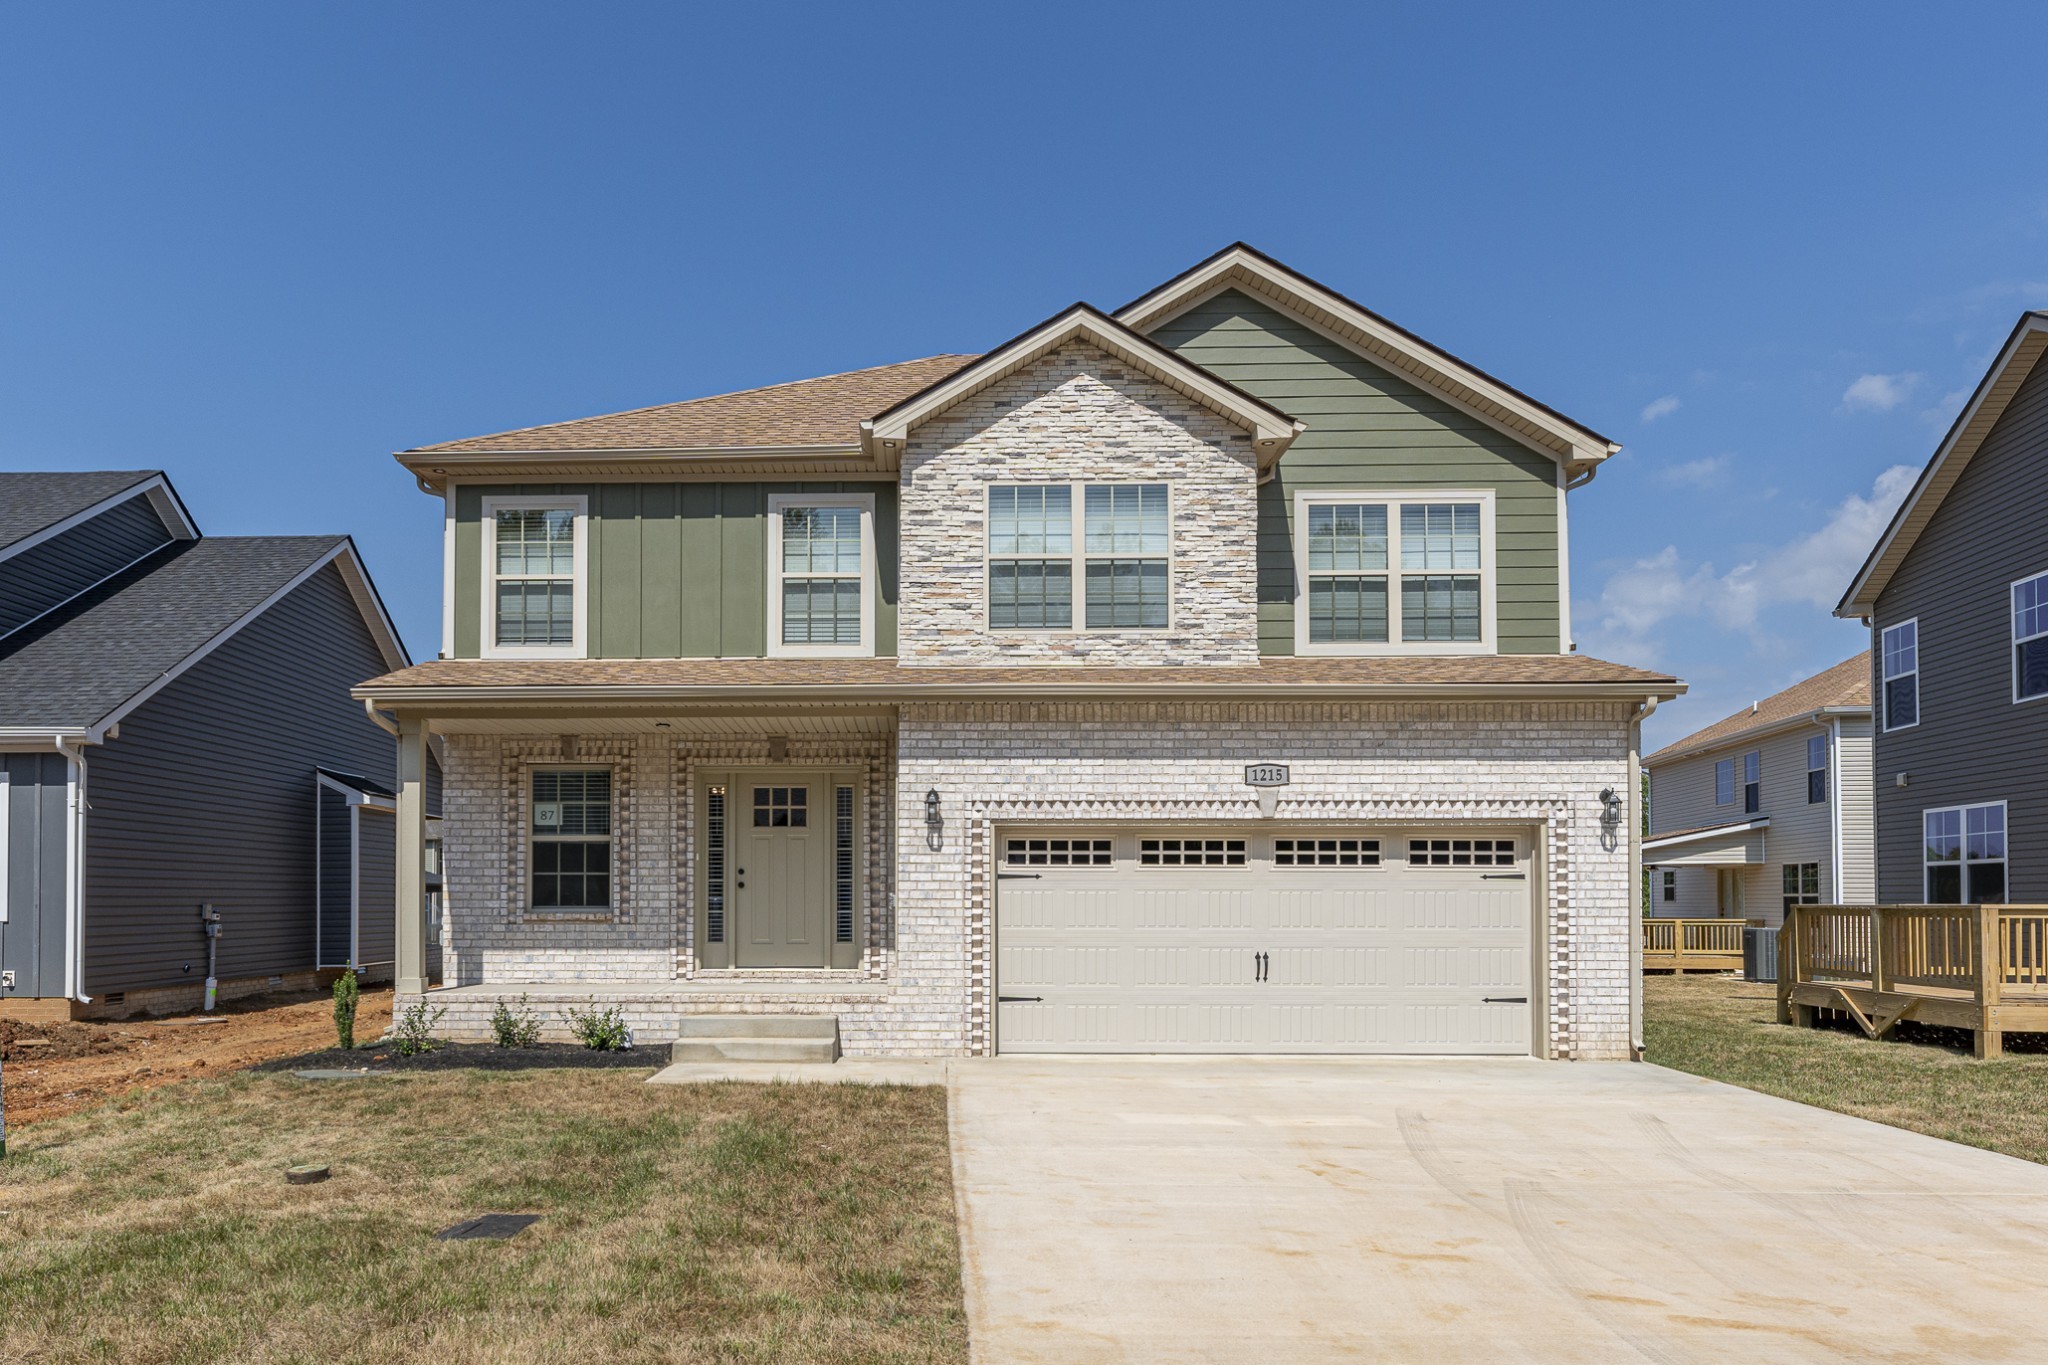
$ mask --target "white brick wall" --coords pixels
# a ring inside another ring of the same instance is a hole
[[[1627,787],[1627,707],[1608,703],[922,703],[903,706],[894,757],[898,813],[871,802],[873,836],[894,822],[894,912],[885,857],[873,856],[864,970],[854,974],[886,989],[828,999],[777,994],[771,982],[741,997],[680,997],[662,985],[689,971],[688,772],[693,763],[766,763],[765,745],[645,736],[576,740],[578,758],[609,752],[632,785],[620,819],[632,821],[623,912],[615,922],[564,924],[523,913],[520,798],[528,765],[563,760],[562,740],[466,736],[451,740],[446,802],[450,938],[457,981],[643,981],[648,991],[631,1012],[645,1039],[666,1036],[664,1021],[693,1010],[836,1012],[849,1053],[961,1053],[987,1051],[991,1041],[991,841],[997,825],[1145,820],[1214,822],[1258,819],[1255,796],[1242,782],[1244,763],[1268,759],[1290,763],[1294,784],[1282,791],[1276,819],[1518,824],[1542,839],[1548,1017],[1538,1032],[1552,1057],[1625,1058],[1629,1046],[1631,902],[1624,831],[1603,829],[1598,792]],[[791,766],[862,757],[886,764],[887,748],[874,741],[794,741]],[[447,1029],[476,1037],[490,1010],[489,1001],[452,1010]],[[931,848],[922,799],[937,789],[945,825]]]
[[[1249,433],[1084,342],[1076,340],[966,400],[914,431],[902,461],[898,652],[904,663],[1055,661],[1182,665],[1257,662],[1256,465]],[[1170,627],[1165,631],[1104,633],[990,632],[985,627],[986,484],[1071,480],[1168,483],[1174,556],[1170,571]]]

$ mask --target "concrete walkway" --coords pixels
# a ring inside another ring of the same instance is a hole
[[[1657,1362],[2048,1360],[2039,1306],[2048,1287],[2048,1169],[1643,1065],[1528,1062],[1149,1058],[961,1061],[948,1066],[972,1339],[976,1361],[1653,1361]]]

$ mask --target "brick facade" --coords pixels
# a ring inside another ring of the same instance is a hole
[[[745,990],[700,995],[692,950],[692,771],[706,763],[767,764],[767,742],[649,734],[592,738],[451,736],[444,822],[450,970],[456,983],[504,983],[515,998],[521,982],[645,985],[622,1001],[645,1041],[672,1035],[675,1016],[697,1010],[837,1013],[848,1053],[971,1054],[992,1048],[993,837],[1001,825],[1147,821],[1216,823],[1260,820],[1242,766],[1265,758],[1291,763],[1294,782],[1280,793],[1275,820],[1516,825],[1538,840],[1542,953],[1534,968],[1547,1004],[1536,1033],[1546,1054],[1562,1058],[1625,1058],[1630,1044],[1630,936],[1635,928],[1625,829],[1602,824],[1601,789],[1627,787],[1629,712],[1624,703],[1220,702],[924,702],[901,707],[896,739],[791,739],[789,766],[863,763],[872,775],[863,965],[856,972],[800,974],[823,989],[777,990],[773,976],[751,977]],[[620,912],[571,922],[524,911],[524,775],[536,764],[572,761],[608,761],[620,782]],[[453,999],[444,1032],[481,1037],[493,1000]],[[939,792],[942,826],[926,825],[925,792]],[[551,1032],[560,1032],[562,1004],[544,1004]]]
[[[905,663],[1051,662],[1184,665],[1257,662],[1257,471],[1250,435],[1207,409],[1078,340],[1064,345],[914,430],[902,460],[898,654]],[[986,485],[997,482],[1043,483],[1073,480],[1168,483],[1172,534],[1169,627],[1161,632],[989,632],[985,618]]]

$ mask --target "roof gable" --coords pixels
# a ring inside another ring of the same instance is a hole
[[[1082,339],[1250,432],[1260,468],[1270,467],[1305,427],[1292,418],[1206,370],[1186,360],[1089,305],[1079,302],[861,424],[863,442],[885,467],[896,467],[912,429],[1071,341]]]
[[[1876,602],[1967,467],[2048,348],[2048,311],[2023,313],[2012,334],[1939,445],[1833,612],[1840,617],[1867,617],[1875,611]]]
[[[0,559],[11,558],[134,497],[146,494],[173,539],[194,539],[199,532],[162,471],[26,472],[0,473]]]
[[[1369,358],[1464,405],[1578,473],[1594,468],[1621,446],[1334,291],[1241,242],[1224,249],[1116,311],[1116,318],[1144,334],[1219,291],[1236,288],[1277,306],[1356,349]]]
[[[1860,653],[1657,751],[1643,760],[1647,765],[1687,756],[1810,717],[1816,712],[1867,713],[1871,710],[1870,661],[1868,653]]]

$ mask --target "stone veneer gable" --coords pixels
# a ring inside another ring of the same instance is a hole
[[[1072,341],[915,428],[902,459],[898,655],[904,663],[1090,662],[1175,665],[1257,663],[1257,470],[1251,436],[1222,417],[1085,342]],[[1171,623],[1163,632],[988,631],[985,612],[986,485],[996,482],[1068,481],[1165,482],[1171,487]]]

